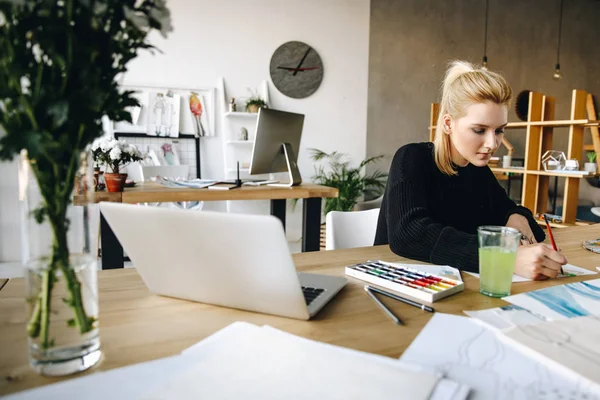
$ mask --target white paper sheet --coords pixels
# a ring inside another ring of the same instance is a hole
[[[542,363],[549,364],[566,375],[585,378],[600,391],[600,319],[596,317],[580,317],[562,321],[552,321],[531,325],[514,327],[504,332],[505,337],[519,344],[522,351],[535,357]]]
[[[560,275],[556,278],[560,278],[569,277],[571,273],[576,276],[597,274],[596,272],[569,264],[563,265],[563,271],[566,275]],[[532,279],[522,277],[514,274],[511,282],[517,282],[532,281]],[[478,278],[479,278],[479,274],[465,271],[467,273]]]
[[[523,293],[506,297],[503,300],[519,306],[544,317],[549,320],[561,320],[583,316],[600,315],[600,279],[588,280],[590,281],[579,282],[545,288],[530,292]]]
[[[227,390],[234,386],[244,399],[259,398],[246,390],[247,381],[251,380],[253,384],[262,383],[264,389],[269,391],[263,398],[312,398],[312,392],[334,387],[335,383],[326,375],[309,377],[299,382],[302,386],[295,396],[287,396],[277,391],[282,384],[278,378],[299,379],[304,377],[291,372],[293,368],[299,369],[303,374],[316,372],[315,363],[321,363],[321,359],[312,357],[315,346],[319,348],[322,357],[338,358],[340,362],[353,361],[346,368],[354,364],[354,372],[344,375],[343,387],[348,379],[352,380],[355,386],[362,386],[364,391],[370,388],[369,383],[383,381],[381,389],[390,388],[385,378],[393,375],[393,385],[386,398],[397,398],[398,391],[417,395],[416,399],[428,397],[419,395],[435,390],[430,400],[464,400],[467,388],[452,381],[442,379],[430,369],[410,366],[393,359],[341,348],[304,339],[270,328],[261,328],[245,322],[236,322],[185,350],[179,355],[103,372],[98,371],[90,375],[65,381],[5,397],[7,400],[70,399],[112,400],[146,398],[155,398],[163,393],[163,398],[181,398],[173,392],[164,392],[166,382],[178,382],[187,375],[192,381],[190,387],[196,385],[216,390],[201,398],[229,398],[219,390]],[[290,354],[306,352],[305,362],[289,366]],[[221,387],[214,380],[214,373],[228,368],[235,371],[235,375],[221,376]],[[269,350],[259,354],[250,354],[255,345],[254,337],[263,337],[258,342],[263,347],[267,346]],[[283,359],[287,364],[274,365],[271,370],[267,370],[265,362],[275,358]],[[230,353],[236,353],[240,362],[237,366],[224,363]],[[253,381],[255,367],[265,372],[267,376],[262,380]],[[271,348],[271,340],[286,346]],[[199,365],[204,370],[203,374],[193,375]],[[411,392],[411,386],[417,386],[418,393]],[[179,387],[180,391],[187,393],[188,387]],[[363,399],[370,397],[359,391]],[[207,363],[212,363],[215,369],[209,368]],[[371,377],[382,372],[382,376]],[[406,380],[412,381],[405,387]],[[336,398],[327,396],[322,398]]]
[[[230,399],[234,398],[265,399],[362,399],[367,398],[398,399],[398,392],[411,399],[428,399],[439,379],[437,375],[411,370],[392,359],[321,343],[294,336],[268,327],[260,329],[251,329],[240,335],[231,336],[226,340],[217,340],[192,350],[188,354],[193,352],[195,361],[184,373],[173,376],[159,388],[140,397],[140,399]]]
[[[546,321],[546,319],[525,309],[515,305],[508,305],[506,306],[493,308],[484,310],[472,311],[467,310],[463,311],[465,314],[485,324],[489,327],[498,330],[507,329],[516,326],[540,323]]]
[[[436,313],[399,359],[408,363],[418,363],[435,368],[450,379],[470,386],[472,391],[469,400],[520,400],[543,399],[600,399],[600,394],[595,387],[585,380],[566,376],[530,357],[525,356],[519,351],[498,338],[495,332],[469,318],[444,314]]]

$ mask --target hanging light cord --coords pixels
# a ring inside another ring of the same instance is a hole
[[[556,63],[558,67],[560,64],[560,56],[561,36],[562,30],[563,10],[564,0],[561,0],[560,5],[559,24],[558,39],[557,54]]]
[[[484,61],[487,62],[487,42],[488,24],[488,16],[489,4],[489,0],[486,0],[485,22],[484,39]]]

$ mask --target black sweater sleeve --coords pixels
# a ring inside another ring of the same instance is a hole
[[[518,214],[524,216],[527,220],[537,242],[543,242],[545,238],[545,233],[533,217],[532,212],[528,209],[524,207],[516,205],[516,203],[510,199],[505,191],[499,183],[490,169],[486,168],[488,177],[490,184],[490,191],[495,210],[504,216],[502,223],[502,225],[506,225],[509,217],[513,214]]]
[[[386,215],[388,240],[391,250],[396,254],[405,257],[435,264],[448,265],[472,272],[478,272],[478,247],[476,235],[463,232],[449,226],[444,226],[433,219],[428,208],[431,182],[423,178],[423,172],[430,169],[431,156],[424,153],[417,147],[405,146],[397,152],[392,163],[386,191],[386,199],[383,211]]]

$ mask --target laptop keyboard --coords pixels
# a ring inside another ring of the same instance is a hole
[[[307,287],[302,286],[302,289],[307,306],[311,304],[316,298],[324,292],[324,289],[319,288]]]

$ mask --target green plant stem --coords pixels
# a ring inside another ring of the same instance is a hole
[[[44,182],[36,164],[31,163],[31,167],[37,179],[41,193],[47,208],[47,216],[53,232],[53,240],[52,253],[49,264],[43,273],[42,280],[42,288],[28,324],[28,332],[33,339],[41,334],[41,344],[44,349],[50,347],[49,332],[49,321],[51,300],[53,284],[56,279],[56,271],[60,269],[63,274],[70,296],[68,303],[75,313],[75,321],[81,334],[92,331],[94,319],[87,316],[84,307],[81,292],[81,285],[75,272],[69,262],[69,251],[67,239],[67,230],[66,211],[70,201],[70,196],[73,188],[75,175],[80,162],[72,158],[79,157],[79,152],[74,152],[65,178],[64,190],[60,191],[56,184],[58,180],[55,174],[53,182]]]
[[[40,326],[41,344],[42,348],[46,349],[50,347],[49,332],[49,325],[51,301],[51,294],[55,277],[53,268],[49,268],[43,272],[42,285],[42,291],[40,295],[41,308],[40,319]]]

